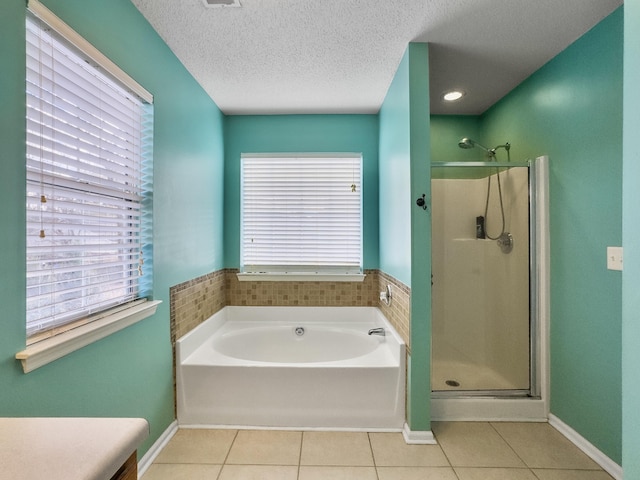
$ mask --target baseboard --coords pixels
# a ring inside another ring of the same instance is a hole
[[[175,434],[178,430],[178,425],[177,420],[174,420],[154,443],[140,460],[138,463],[138,477],[141,477],[147,470],[162,450]]]
[[[431,431],[412,431],[406,422],[402,431],[406,444],[437,444],[435,437]]]
[[[616,480],[623,480],[623,468],[608,457],[596,447],[572,428],[554,415],[549,414],[549,424],[557,430],[600,466]]]

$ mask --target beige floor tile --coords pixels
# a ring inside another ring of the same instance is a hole
[[[190,463],[223,464],[237,431],[233,430],[180,429],[169,442],[156,459],[154,463]]]
[[[298,480],[325,480],[329,479],[334,480],[378,480],[375,467],[354,467],[310,466],[301,466],[300,468]]]
[[[603,471],[571,470],[543,469],[533,469],[534,472],[539,480],[613,480],[613,478],[607,473]]]
[[[368,437],[367,433],[359,432],[304,432],[302,444],[301,465],[334,466],[374,466],[373,459]]]
[[[433,422],[432,429],[438,442],[453,467],[502,467],[521,468],[526,466],[509,446],[493,428],[490,424],[483,422]]]
[[[141,480],[212,480],[216,479],[223,465],[197,464],[152,464],[141,478]]]
[[[479,468],[466,467],[462,468],[454,468],[459,480],[538,480],[531,470],[527,468],[518,469],[510,468]]]
[[[376,466],[450,466],[442,450],[439,445],[407,445],[401,433],[370,433],[369,435]]]
[[[288,431],[272,431],[268,430],[258,431],[240,430],[234,441],[226,461],[227,464],[279,465],[298,465],[299,461],[302,438],[302,432]]]
[[[596,470],[600,467],[554,428],[546,423],[500,423],[491,424],[530,468],[575,469]]]
[[[298,466],[285,466],[241,465],[224,465],[218,480],[297,480]]]
[[[379,480],[457,480],[454,470],[450,467],[378,467],[377,470]]]

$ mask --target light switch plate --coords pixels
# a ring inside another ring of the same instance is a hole
[[[607,247],[607,269],[612,270],[623,271],[623,247]]]

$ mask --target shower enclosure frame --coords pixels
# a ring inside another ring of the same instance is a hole
[[[519,390],[495,391],[490,390],[470,391],[431,391],[431,420],[522,421],[547,421],[549,412],[548,398],[549,386],[548,336],[549,308],[549,276],[548,157],[542,156],[526,162],[454,162],[432,163],[431,167],[526,167],[529,172],[529,327],[530,342],[529,363],[529,390],[523,391]]]

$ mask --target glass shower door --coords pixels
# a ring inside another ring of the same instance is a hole
[[[528,394],[530,390],[531,333],[530,318],[530,245],[529,166],[497,167],[486,162],[463,166],[458,163],[432,166],[432,391],[437,392],[460,392],[485,395]]]

